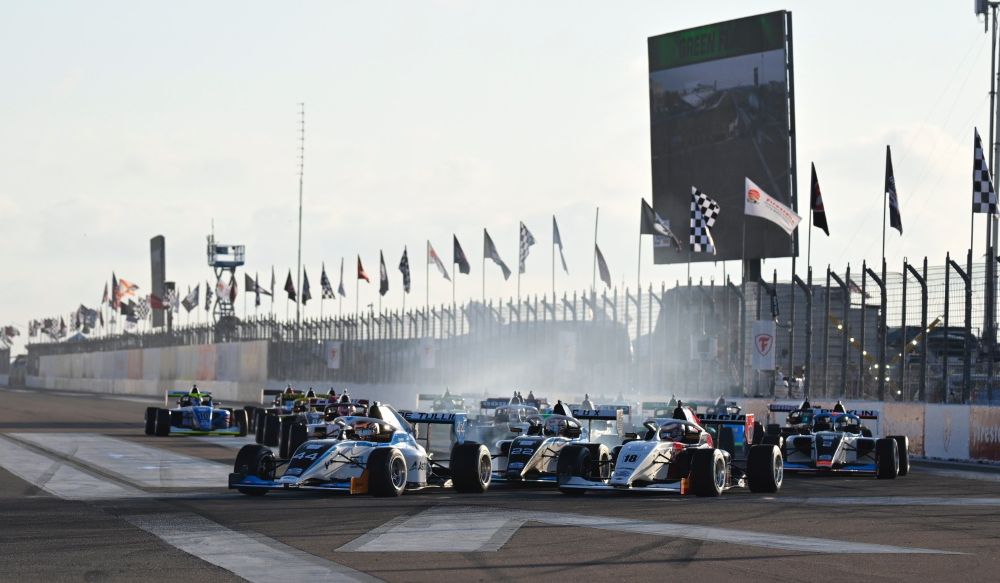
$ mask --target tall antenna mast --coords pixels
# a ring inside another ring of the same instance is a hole
[[[297,331],[301,324],[301,315],[300,311],[302,292],[301,284],[302,272],[301,254],[302,244],[302,217],[303,195],[304,155],[305,127],[305,120],[304,103],[299,103],[300,107],[300,142],[299,165],[299,205],[298,228],[298,247],[297,270],[297,281],[296,288],[298,292],[298,296],[296,299],[296,317]]]

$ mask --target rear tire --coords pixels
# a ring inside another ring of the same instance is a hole
[[[264,420],[264,429],[262,437],[262,445],[270,447],[274,447],[279,445],[280,425],[280,418],[275,414],[268,414]]]
[[[169,436],[171,427],[171,411],[166,409],[156,409],[155,435],[163,437],[165,436]]]
[[[249,422],[246,410],[234,410],[232,414],[234,417],[234,425],[238,427],[239,431],[238,436],[243,437],[248,434],[248,429]]]
[[[256,412],[258,407],[252,405],[243,406],[246,413],[248,422],[248,432],[255,432],[256,424]]]
[[[560,486],[559,490],[564,494],[572,496],[581,496],[587,491],[580,488],[563,488],[562,485],[575,477],[591,479],[593,453],[584,445],[572,444],[564,447],[560,452],[557,464],[557,479]]]
[[[889,436],[897,443],[898,471],[898,476],[903,476],[907,475],[910,469],[910,464],[908,446],[908,436]]]
[[[234,472],[267,480],[274,480],[275,463],[273,452],[266,447],[255,444],[249,444],[242,447],[239,451],[234,464]],[[237,488],[238,491],[246,495],[255,496],[261,496],[267,493],[267,489],[249,488]]]
[[[156,413],[157,409],[156,407],[147,407],[145,414],[145,435],[150,436],[155,434],[156,421],[157,417]]]
[[[289,459],[290,455],[289,450],[289,441],[291,428],[295,420],[293,417],[281,417],[279,420],[280,433],[279,444],[279,459]]]
[[[690,472],[691,488],[694,494],[701,497],[719,497],[725,488],[727,472],[725,457],[721,449],[695,449],[693,453]]]
[[[756,493],[775,493],[780,489],[783,481],[783,461],[780,450],[775,445],[757,445],[750,448],[747,464],[747,479],[749,491]]]
[[[404,457],[398,449],[390,447],[380,447],[372,450],[368,457],[367,464],[367,470],[369,474],[369,492],[375,497],[389,497],[400,496],[405,489],[407,478],[407,465]]]
[[[898,448],[896,440],[891,438],[881,438],[876,441],[876,477],[879,479],[895,479],[899,473],[900,465],[899,466]]]
[[[492,478],[491,458],[488,450],[485,445],[472,442],[467,442],[454,445],[451,453],[450,468],[453,488],[460,493],[482,493],[488,490]]]
[[[264,432],[266,415],[266,411],[263,409],[256,409],[255,414],[254,428],[255,436],[255,442],[258,444],[263,444],[264,438]]]
[[[306,426],[300,423],[293,423],[289,432],[288,447],[288,458],[292,457],[300,446],[308,440],[307,431]]]
[[[763,425],[759,421],[755,421],[753,425],[753,432],[751,441],[751,445],[760,445],[764,436],[765,432]]]

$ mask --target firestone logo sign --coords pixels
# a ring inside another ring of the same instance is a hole
[[[755,338],[755,345],[759,354],[766,357],[770,352],[773,346],[774,340],[773,335],[767,334],[758,334]]]
[[[756,189],[750,188],[747,192],[747,198],[750,202],[755,204],[759,203],[761,196],[760,192]]]

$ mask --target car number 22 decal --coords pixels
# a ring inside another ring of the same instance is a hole
[[[515,448],[511,448],[509,452],[510,456],[522,455],[529,456],[534,452],[534,448],[530,447],[517,447]]]

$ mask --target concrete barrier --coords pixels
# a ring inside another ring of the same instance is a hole
[[[970,417],[971,407],[966,405],[955,405],[929,404],[925,407],[925,421],[923,433],[926,438],[924,442],[924,449],[926,457],[953,460],[966,460],[971,459],[969,446],[970,442]]]

